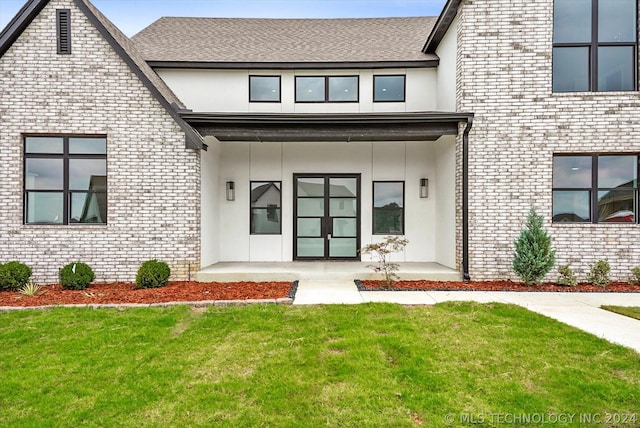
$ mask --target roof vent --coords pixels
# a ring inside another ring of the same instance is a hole
[[[67,9],[61,9],[57,11],[57,54],[71,54],[71,32],[70,15],[71,11]]]

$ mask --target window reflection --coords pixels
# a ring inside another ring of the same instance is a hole
[[[250,102],[280,102],[280,76],[249,76],[250,88]]]
[[[267,181],[269,182],[250,182],[251,194],[250,234],[281,234],[281,182]]]
[[[576,156],[554,156],[553,163],[553,222],[637,222],[638,156],[634,155],[578,155]],[[597,181],[593,184],[592,173],[595,167]]]
[[[404,182],[374,182],[373,187],[373,234],[404,234]]]
[[[374,77],[374,102],[392,101],[399,102],[405,101],[405,75],[391,76],[383,76],[379,75]]]

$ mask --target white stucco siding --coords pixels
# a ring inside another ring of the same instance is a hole
[[[444,37],[436,49],[436,53],[441,60],[437,69],[437,109],[441,111],[456,111],[456,74],[457,52],[458,24],[459,20],[457,16],[453,21]]]
[[[324,142],[262,143],[223,143],[220,162],[219,207],[219,247],[220,261],[289,261],[293,259],[293,234],[294,174],[314,173],[327,174],[360,173],[361,221],[360,235],[362,245],[381,239],[380,235],[372,236],[372,203],[373,181],[405,181],[405,236],[410,242],[403,254],[396,257],[402,261],[444,261],[450,266],[455,265],[455,196],[453,183],[438,184],[439,180],[449,180],[455,178],[455,142],[453,138],[443,138],[441,143],[425,142],[328,143]],[[250,181],[282,181],[282,235],[249,235]],[[236,190],[235,201],[226,201],[224,191],[225,181],[234,181]],[[420,178],[429,178],[430,193],[427,199],[419,197]],[[440,156],[448,162],[441,167],[452,171],[439,173],[437,163]],[[439,192],[452,192],[442,198],[450,207],[440,207]],[[438,232],[442,225],[451,228],[449,232]],[[451,218],[439,220],[437,216],[451,214]],[[439,152],[446,152],[454,158],[449,159]],[[203,210],[203,223],[208,221]],[[452,242],[438,242],[449,238]],[[443,250],[451,254],[442,254]]]
[[[220,112],[311,113],[350,113],[435,111],[438,106],[437,70],[433,68],[399,68],[395,69],[292,70],[254,70],[184,69],[157,69],[156,71],[186,106],[195,112]],[[295,103],[295,76],[337,76],[359,76],[358,102],[323,103]],[[373,75],[406,75],[406,102],[373,102]],[[281,76],[281,102],[249,102],[249,75],[266,75]],[[455,74],[451,78],[455,81]]]
[[[201,191],[200,195],[201,201],[201,223],[200,227],[201,235],[201,267],[209,266],[219,261],[219,242],[220,238],[219,231],[219,213],[218,204],[221,196],[220,187],[219,162],[222,148],[220,143],[212,137],[206,137],[205,142],[208,146],[208,151],[201,151]]]
[[[435,191],[437,202],[435,206],[435,237],[438,247],[436,254],[436,262],[448,267],[456,268],[456,162],[455,136],[444,136],[435,143],[435,183],[430,183],[431,190]]]

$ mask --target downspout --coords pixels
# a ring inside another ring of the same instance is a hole
[[[469,115],[466,126],[463,132],[462,163],[463,174],[462,193],[462,226],[463,238],[462,261],[462,275],[464,281],[470,281],[469,266],[469,226],[468,203],[468,193],[469,189],[468,176],[469,156],[468,158],[469,142],[469,134],[473,125],[473,115]]]

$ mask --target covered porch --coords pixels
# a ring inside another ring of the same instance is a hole
[[[365,244],[379,241],[387,234],[404,236],[410,243],[393,261],[402,262],[399,274],[402,279],[459,280],[466,269],[465,233],[459,234],[458,222],[465,223],[465,208],[459,216],[460,180],[458,174],[460,125],[467,124],[462,135],[464,141],[470,127],[470,116],[465,114],[434,112],[352,114],[210,114],[182,112],[183,117],[205,137],[210,149],[202,154],[201,270],[196,279],[203,281],[264,280],[294,280],[304,278],[336,278],[365,279],[376,277],[365,259],[361,261],[357,250]],[[271,200],[259,204],[258,189],[273,189]],[[383,221],[384,208],[398,219],[390,226]],[[233,188],[233,196],[224,193]]]
[[[196,275],[196,280],[201,282],[264,281],[326,280],[382,279],[381,274],[368,267],[371,263],[367,262],[317,261],[310,262],[302,261],[294,262],[220,262],[201,269]],[[400,279],[409,280],[461,281],[461,273],[453,269],[434,262],[400,262],[397,274]]]

